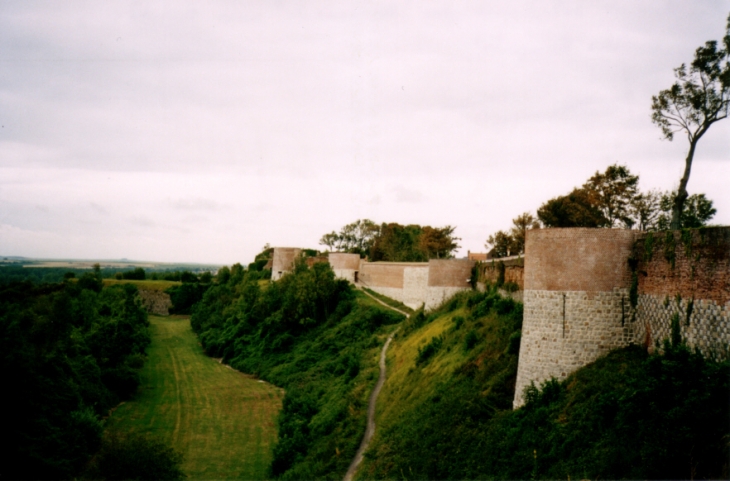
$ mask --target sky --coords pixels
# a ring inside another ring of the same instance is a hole
[[[651,96],[673,84],[673,69],[692,60],[696,48],[724,34],[730,1],[381,1],[28,1],[3,0],[0,4],[0,255],[45,258],[112,259],[230,264],[251,262],[264,245],[318,248],[321,236],[357,220],[455,227],[461,248],[457,255],[482,251],[490,233],[511,227],[511,219],[583,184],[592,174],[618,162],[640,176],[641,190],[677,188],[688,145],[684,136],[668,142],[651,122]],[[730,119],[714,124],[698,145],[687,191],[707,194],[718,211],[712,223],[730,225]]]

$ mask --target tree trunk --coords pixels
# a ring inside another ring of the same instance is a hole
[[[688,198],[688,194],[686,188],[689,178],[696,144],[699,139],[699,135],[691,140],[689,151],[687,155],[684,173],[680,181],[679,187],[674,202],[672,210],[672,217],[670,227],[673,230],[677,230],[682,228],[681,221],[681,217],[686,199]]]

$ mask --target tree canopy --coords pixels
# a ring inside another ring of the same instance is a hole
[[[675,69],[675,82],[670,88],[660,91],[658,95],[652,97],[652,120],[660,129],[667,140],[673,140],[675,133],[684,132],[690,145],[685,161],[685,167],[672,205],[671,229],[681,228],[681,215],[689,196],[686,189],[697,144],[700,139],[714,123],[727,117],[730,103],[730,15],[723,40],[724,48],[718,46],[718,41],[709,41],[695,50],[695,57],[688,68],[684,63]]]
[[[455,250],[459,248],[458,242],[459,238],[454,235],[455,227],[449,225],[442,227],[422,226],[414,224],[406,225],[395,223],[384,223],[379,226],[370,220],[365,219],[354,222],[343,227],[338,234],[334,231],[325,235],[320,239],[320,243],[335,251],[357,253],[363,256],[369,256],[371,261],[410,262],[422,262],[434,258],[452,258]]]

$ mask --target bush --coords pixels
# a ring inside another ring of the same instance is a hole
[[[92,479],[102,479],[110,481],[119,480],[182,480],[185,476],[181,468],[183,458],[182,454],[176,451],[167,444],[151,437],[140,435],[123,435],[116,433],[110,433],[103,441],[102,447],[86,476]]]
[[[432,338],[428,344],[426,344],[423,348],[419,348],[416,360],[416,364],[420,365],[425,363],[436,354],[443,344],[443,336],[438,336]]]

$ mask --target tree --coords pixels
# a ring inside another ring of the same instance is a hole
[[[687,185],[697,144],[701,137],[705,134],[712,124],[727,117],[730,100],[730,17],[729,15],[725,35],[723,40],[724,48],[718,48],[717,41],[709,41],[695,51],[695,57],[688,70],[684,63],[674,70],[676,81],[669,89],[660,91],[658,95],[652,97],[652,120],[662,131],[665,138],[671,141],[677,132],[684,132],[689,143],[689,148],[685,161],[685,168],[672,206],[671,229],[679,229],[681,225],[681,216],[688,198]]]
[[[491,255],[496,258],[505,257],[512,255],[520,255],[524,253],[526,230],[540,228],[540,223],[530,212],[525,212],[512,220],[513,226],[509,232],[498,231],[488,238],[485,245],[490,251]]]
[[[537,214],[540,221],[547,227],[606,227],[610,226],[609,220],[604,215],[600,209],[596,206],[592,195],[584,189],[575,188],[569,195],[557,197],[547,201],[538,209]]]
[[[630,210],[631,216],[637,229],[645,231],[656,230],[657,226],[657,222],[660,214],[660,207],[661,193],[655,190],[644,193],[638,194],[633,200],[630,206]]]
[[[583,185],[583,189],[592,197],[592,202],[601,212],[608,222],[608,227],[616,227],[621,224],[629,228],[635,223],[631,216],[631,205],[638,193],[638,176],[632,175],[627,167],[615,164],[608,167],[604,173],[597,172]]]
[[[453,235],[455,227],[450,226],[446,226],[442,228],[434,228],[430,226],[424,226],[419,240],[419,247],[421,251],[425,252],[428,258],[449,258],[453,257],[453,252],[460,247],[456,242],[461,239]]]
[[[697,228],[707,225],[708,221],[715,215],[717,211],[713,206],[713,201],[709,199],[703,193],[690,195],[686,200],[680,219],[679,228]],[[661,197],[659,204],[659,213],[656,223],[656,230],[662,230],[675,229],[672,226],[672,219],[674,202],[677,192],[665,192]]]
[[[333,231],[325,235],[320,239],[319,243],[326,246],[331,250],[354,253],[358,253],[362,256],[366,255],[373,243],[374,239],[379,233],[379,226],[369,219],[361,219],[345,226],[337,233]]]

